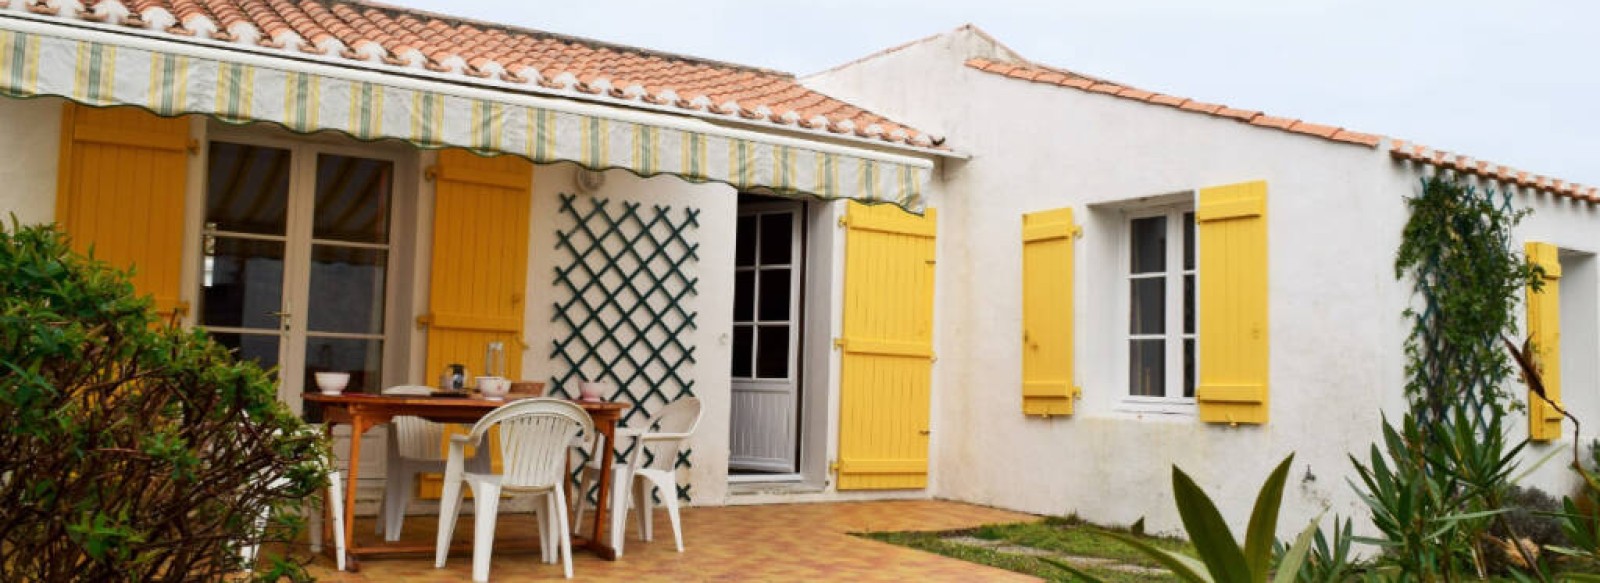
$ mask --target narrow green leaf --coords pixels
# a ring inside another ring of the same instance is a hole
[[[1234,536],[1212,501],[1186,473],[1174,466],[1173,471],[1173,483],[1174,495],[1185,529],[1199,556],[1215,580],[1231,583],[1256,581]]]
[[[1285,484],[1294,455],[1290,454],[1276,468],[1270,475],[1258,494],[1249,522],[1244,545],[1244,557],[1253,581],[1266,581],[1272,558],[1272,548],[1276,538],[1276,528]]]
[[[1063,561],[1048,557],[1040,557],[1039,560],[1062,570],[1066,571],[1078,579],[1092,583],[1105,583],[1100,579],[1088,574],[1078,569]]]
[[[1205,566],[1192,558],[1158,549],[1134,537],[1117,533],[1107,532],[1103,535],[1122,542],[1137,550],[1156,561],[1169,570],[1179,579],[1192,583],[1215,583],[1211,576],[1205,573]]]
[[[1318,521],[1313,521],[1301,533],[1297,538],[1295,543],[1284,555],[1278,566],[1278,570],[1272,579],[1273,583],[1293,583],[1296,579],[1309,550],[1313,539],[1317,532]]]

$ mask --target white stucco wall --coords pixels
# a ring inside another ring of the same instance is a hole
[[[1403,407],[1403,309],[1410,297],[1407,285],[1394,279],[1392,263],[1406,216],[1404,198],[1415,190],[1418,170],[1392,162],[1384,150],[1321,140],[1155,105],[1000,77],[964,67],[964,59],[993,50],[971,31],[960,31],[805,80],[807,85],[949,138],[949,144],[973,158],[945,169],[936,189],[943,192],[937,325],[941,339],[936,398],[934,495],[1038,513],[1079,515],[1095,522],[1126,524],[1143,517],[1154,531],[1175,531],[1181,526],[1171,500],[1170,467],[1178,464],[1216,497],[1223,513],[1241,529],[1259,485],[1273,466],[1292,451],[1296,456],[1280,531],[1287,535],[1321,512],[1366,515],[1346,478],[1353,475],[1347,452],[1362,452],[1379,434],[1380,410],[1395,416]],[[1119,310],[1123,215],[1114,206],[1147,197],[1251,180],[1268,181],[1271,422],[1261,427],[1203,425],[1192,415],[1130,412],[1121,399],[1126,393],[1125,308]],[[1026,212],[1073,206],[1084,231],[1076,250],[1076,376],[1084,394],[1071,418],[1024,418],[1020,412],[1020,217]],[[1535,197],[1522,199],[1536,210],[1521,232],[1590,253],[1600,241],[1591,208]],[[1562,493],[1560,469],[1549,463],[1531,483]],[[1568,403],[1599,416],[1594,400],[1569,383]]]
[[[47,223],[54,220],[62,104],[60,100],[52,98],[25,100],[0,98],[0,154],[0,209],[0,213],[14,213],[22,223]]]

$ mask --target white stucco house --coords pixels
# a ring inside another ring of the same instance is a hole
[[[1347,454],[1362,455],[1379,434],[1381,412],[1395,419],[1404,408],[1404,344],[1411,283],[1394,278],[1394,261],[1408,212],[1405,203],[1428,173],[1453,171],[1486,188],[1513,190],[1515,206],[1534,211],[1519,227],[1517,245],[1537,244],[1557,261],[1559,331],[1543,330],[1558,348],[1563,404],[1581,419],[1600,416],[1596,251],[1600,251],[1595,189],[1374,135],[1145,91],[1029,61],[971,25],[897,47],[804,79],[806,85],[943,136],[969,159],[946,161],[931,189],[942,203],[932,487],[938,496],[1040,513],[1075,513],[1091,521],[1126,524],[1145,516],[1153,529],[1181,529],[1171,498],[1170,467],[1176,463],[1215,493],[1226,517],[1243,521],[1262,480],[1286,454],[1297,454],[1281,528],[1291,532],[1325,509],[1348,516],[1366,513],[1349,482],[1355,475]],[[1529,428],[1525,412],[1513,434],[1536,437],[1523,457],[1528,466],[1575,439],[1570,424]],[[1571,492],[1577,478],[1558,463],[1548,463],[1525,482],[1559,496]]]
[[[570,397],[579,379],[612,381],[637,418],[685,395],[701,397],[707,412],[680,470],[693,505],[941,497],[1034,512],[1175,529],[1167,472],[1177,463],[1222,497],[1225,514],[1241,517],[1266,471],[1289,451],[1298,453],[1286,526],[1329,508],[1355,513],[1347,452],[1366,448],[1383,412],[1401,407],[1404,284],[1391,275],[1408,197],[1424,174],[1448,168],[1518,192],[1518,203],[1534,210],[1520,235],[1560,250],[1560,364],[1567,406],[1583,416],[1599,413],[1595,191],[1360,133],[1144,92],[1030,62],[969,26],[806,77],[382,5],[337,1],[95,2],[13,0],[0,9],[0,209],[27,223],[56,223],[103,259],[137,268],[136,287],[181,321],[278,370],[281,398],[298,408],[313,371],[352,371],[354,391],[432,382],[449,362],[537,382]],[[368,509],[383,486],[382,456],[363,456],[356,498]],[[1574,439],[1569,427],[1533,448],[1532,456]],[[1558,492],[1566,475],[1549,467],[1534,480]],[[384,447],[382,427],[363,436],[366,452]],[[504,364],[486,357],[491,346],[505,347]]]

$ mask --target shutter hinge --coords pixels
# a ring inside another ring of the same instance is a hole
[[[431,314],[426,314],[420,315],[416,318],[416,325],[418,330],[426,330],[431,324]]]
[[[844,348],[846,342],[844,338],[840,337],[835,337],[832,343],[834,349],[840,349]]]
[[[200,143],[198,139],[191,138],[188,142],[187,147],[187,151],[192,155],[198,155],[200,151]]]
[[[829,473],[833,474],[837,474],[840,469],[840,463],[836,460],[830,460],[828,464],[828,469]]]
[[[424,169],[423,176],[426,181],[431,182],[436,181],[438,177],[438,165],[430,165]]]
[[[838,218],[837,223],[840,228],[848,228],[849,224],[849,219],[848,215],[843,215]]]

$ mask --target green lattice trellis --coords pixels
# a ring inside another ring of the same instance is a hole
[[[698,278],[692,274],[700,246],[690,238],[698,228],[699,209],[685,208],[675,217],[671,207],[625,202],[613,207],[609,200],[589,198],[587,209],[580,210],[577,196],[562,193],[560,213],[566,229],[558,229],[556,250],[564,255],[555,270],[554,285],[562,299],[553,304],[552,322],[558,325],[550,357],[566,370],[551,377],[552,390],[570,398],[577,395],[576,383],[585,380],[607,382],[618,388],[610,400],[633,404],[623,417],[624,424],[648,417],[666,403],[693,395],[694,379],[685,369],[695,363],[695,346],[682,336],[697,327],[698,313],[686,305],[687,299],[697,295]],[[689,450],[680,451],[674,467],[690,467]],[[689,483],[680,484],[678,496],[689,498]]]

